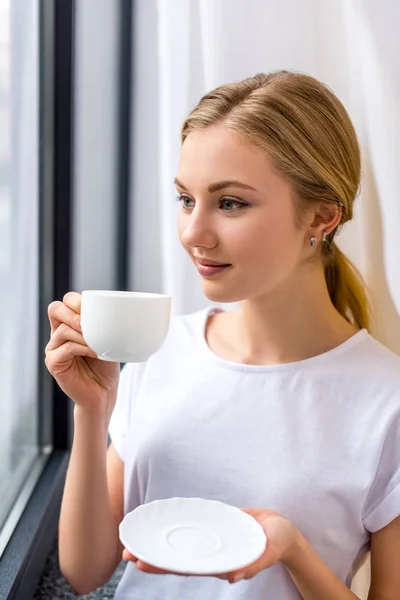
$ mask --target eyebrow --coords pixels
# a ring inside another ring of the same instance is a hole
[[[218,182],[208,185],[208,192],[211,193],[224,189],[228,187],[235,187],[257,191],[254,187],[239,181],[235,180],[226,180]],[[184,184],[175,177],[174,182],[178,186],[186,191],[188,191]]]

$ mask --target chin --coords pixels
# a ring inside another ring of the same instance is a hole
[[[222,285],[216,285],[212,282],[204,281],[203,284],[203,291],[208,300],[217,303],[236,303],[244,301],[247,297],[244,292],[240,293],[240,290],[228,289]]]

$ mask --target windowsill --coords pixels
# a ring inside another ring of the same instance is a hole
[[[69,452],[54,451],[50,456],[37,484],[8,543],[0,560],[0,599],[5,600],[29,600],[33,595],[46,561],[56,537],[60,506],[69,456]]]
[[[21,517],[44,470],[50,455],[42,454],[37,454],[33,461],[25,461],[28,463],[22,465],[18,464],[17,470],[12,472],[12,477],[5,477],[5,483],[10,479],[14,478],[17,482],[24,481],[23,487],[8,486],[7,490],[4,488],[0,494],[1,498],[6,500],[5,504],[8,505],[10,501],[9,498],[13,499],[12,507],[4,523],[1,524],[0,535],[0,561],[6,547]]]

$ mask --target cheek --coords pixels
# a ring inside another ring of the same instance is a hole
[[[237,227],[235,238],[238,251],[253,254],[262,253],[263,250],[271,250],[280,246],[288,236],[287,228],[281,220],[269,218],[261,214],[253,214],[251,219],[248,219],[246,223]]]
[[[287,215],[280,218],[272,218],[262,215],[254,215],[252,220],[247,223],[247,227],[238,227],[234,241],[235,251],[237,255],[238,261],[243,262],[251,261],[253,270],[259,268],[264,271],[266,263],[271,268],[284,268],[298,259],[301,248],[301,234],[292,221]]]

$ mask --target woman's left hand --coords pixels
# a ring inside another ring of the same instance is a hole
[[[295,551],[298,538],[300,534],[299,530],[289,521],[274,511],[263,509],[252,508],[242,510],[256,519],[258,523],[262,526],[267,538],[267,543],[265,551],[261,557],[256,561],[248,566],[238,571],[215,575],[216,577],[227,580],[231,583],[244,579],[249,579],[253,577],[263,570],[272,566],[279,561],[285,562]],[[136,558],[125,549],[123,552],[123,560],[135,562],[138,570],[154,574],[174,574],[179,575],[180,573],[162,570],[152,566]]]

